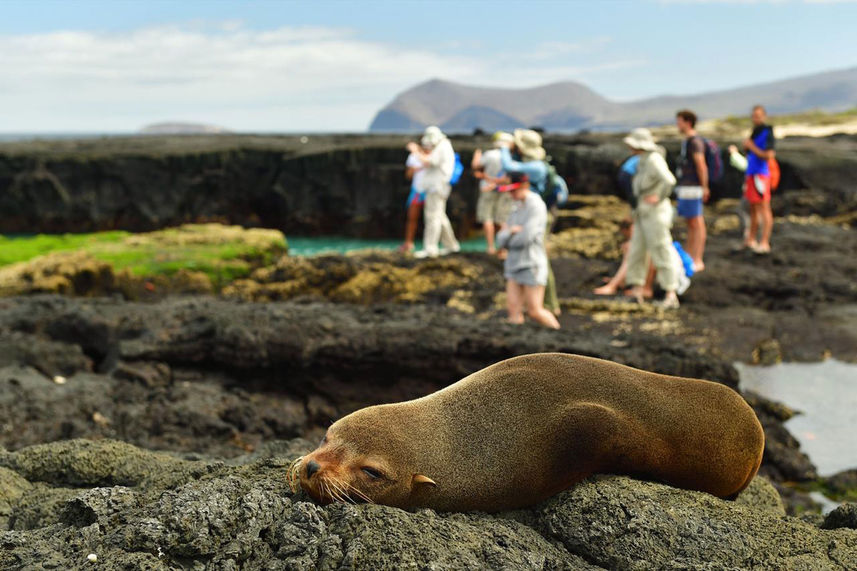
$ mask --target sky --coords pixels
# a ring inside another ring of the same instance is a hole
[[[63,0],[0,0],[0,133],[131,133],[149,124],[167,121],[207,123],[240,132],[365,132],[376,112],[404,90],[432,78],[496,87],[528,87],[566,80],[580,81],[609,99],[625,101],[666,94],[679,95],[725,89],[831,70],[857,67],[857,1],[817,0],[737,0],[445,1],[395,1]]]

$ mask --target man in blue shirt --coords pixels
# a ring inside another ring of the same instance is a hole
[[[744,195],[750,206],[750,228],[746,246],[761,254],[766,254],[770,252],[770,240],[773,224],[773,217],[770,203],[771,197],[771,180],[769,162],[775,157],[773,128],[766,124],[766,110],[762,105],[757,105],[753,108],[751,117],[754,127],[750,137],[744,140],[743,146],[747,153],[747,165],[745,182]],[[763,220],[761,239],[757,241],[759,226],[759,219]]]

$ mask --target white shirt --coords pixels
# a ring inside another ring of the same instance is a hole
[[[439,193],[443,196],[448,196],[451,189],[449,182],[452,176],[455,164],[455,160],[453,147],[448,139],[444,139],[434,147],[430,153],[424,169],[424,184],[426,192],[435,192]]]
[[[479,164],[484,170],[485,175],[492,178],[499,178],[503,172],[500,149],[491,149],[482,154]],[[494,188],[495,184],[485,179],[480,179],[480,190],[483,190],[489,187]]]
[[[425,170],[422,163],[422,162],[418,156],[413,153],[410,153],[406,161],[406,167],[415,169],[411,182],[411,186],[419,192],[425,192],[424,183]]]

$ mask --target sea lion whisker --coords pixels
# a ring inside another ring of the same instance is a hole
[[[352,485],[346,482],[343,482],[347,489],[352,491],[361,499],[367,503],[374,503],[374,501],[366,494],[362,492],[356,488]]]
[[[342,501],[340,495],[333,485],[329,478],[329,477],[320,479],[320,483],[324,493],[332,501]]]
[[[286,482],[292,492],[297,493],[300,488],[300,469],[302,464],[303,456],[301,456],[292,461],[288,467],[286,473]]]
[[[347,501],[349,503],[357,503],[350,496],[344,486],[345,483],[335,478],[331,478],[331,484],[337,491],[340,497],[343,502]]]

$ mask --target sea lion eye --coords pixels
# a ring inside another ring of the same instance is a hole
[[[362,467],[362,471],[366,474],[372,479],[379,479],[384,476],[377,470],[373,468],[369,467]]]

